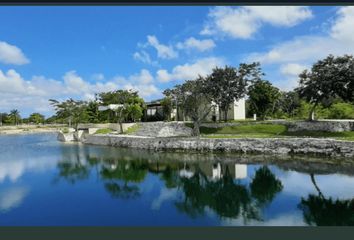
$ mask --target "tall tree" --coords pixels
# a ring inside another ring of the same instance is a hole
[[[192,120],[194,125],[193,130],[193,136],[200,136],[200,130],[199,130],[201,122],[205,119],[212,110],[213,106],[211,103],[211,96],[206,86],[205,82],[206,82],[205,78],[200,76],[195,80],[188,80],[182,85],[181,89],[186,97],[184,109],[185,109],[186,113]]]
[[[287,92],[282,92],[281,95],[279,103],[280,110],[281,109],[287,116],[293,118],[296,113],[297,109],[301,106],[301,100],[298,93],[295,91],[291,91]]]
[[[246,88],[249,81],[254,81],[260,79],[261,75],[262,75],[259,63],[254,63],[250,64],[240,64],[238,68],[227,66],[223,68],[214,68],[211,74],[207,78],[207,87],[210,92],[212,99],[220,108],[224,114],[224,120],[227,121],[228,110],[229,110],[231,104],[240,99],[244,97],[246,93]]]
[[[122,125],[123,121],[127,120],[135,122],[135,121],[140,120],[143,115],[143,111],[145,107],[144,100],[140,98],[137,91],[127,90],[118,90],[114,91],[108,92],[103,92],[98,94],[98,100],[102,105],[117,104],[121,105],[115,110],[115,117],[117,121],[120,125],[121,133],[122,131]]]
[[[9,116],[7,113],[0,113],[0,126],[2,126],[2,124],[7,123],[11,122],[10,121]]]
[[[180,116],[181,116],[183,121],[185,121],[186,112],[185,111],[185,104],[188,96],[187,93],[182,85],[176,85],[175,87],[171,89],[167,89],[163,92],[165,96],[171,98],[171,100],[176,108],[176,118],[178,121],[179,117]]]
[[[84,101],[76,101],[71,98],[67,100],[62,102],[52,99],[49,100],[51,104],[55,107],[56,113],[56,114],[59,118],[63,118],[68,120],[69,125],[70,127],[73,122],[75,130],[79,129],[78,128],[78,124],[81,122],[87,122],[88,119],[87,114],[87,103]]]
[[[266,118],[267,114],[274,111],[275,107],[275,105],[280,96],[280,92],[278,88],[274,87],[269,81],[261,80],[255,80],[249,88],[248,91],[250,107],[254,113],[258,114],[263,121]]]
[[[100,120],[100,113],[98,109],[98,107],[99,105],[97,101],[90,101],[87,105],[87,109],[88,121],[91,123],[98,123]]]
[[[12,121],[12,122],[14,125],[18,125],[19,121],[21,118],[20,113],[17,109],[13,109],[12,111],[11,109],[9,116]]]
[[[32,113],[29,117],[28,121],[31,123],[40,124],[40,123],[44,123],[45,119],[44,115],[43,115],[39,113]]]
[[[170,121],[171,119],[171,115],[173,108],[172,98],[170,97],[166,97],[162,99],[161,104],[163,108],[164,117],[166,121],[167,120]]]
[[[346,55],[337,57],[330,55],[328,57],[315,63],[310,70],[305,70],[299,75],[300,81],[300,85],[297,89],[300,95],[312,104],[312,107],[309,114],[309,120],[314,120],[314,112],[316,107],[321,103],[326,106],[330,106],[334,98],[339,97],[346,101],[354,101],[354,60],[353,56]]]

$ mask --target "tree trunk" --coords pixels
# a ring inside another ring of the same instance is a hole
[[[194,121],[193,125],[194,124],[193,128],[192,135],[198,137],[200,136],[200,122],[198,121]]]
[[[309,113],[308,121],[309,120],[310,121],[314,121],[315,119],[315,109],[318,104],[318,102],[316,102],[311,109]]]
[[[227,122],[228,118],[227,120],[228,112],[228,107],[226,107],[224,111],[224,121]]]
[[[120,130],[121,135],[123,133],[123,129],[122,122],[119,122]]]

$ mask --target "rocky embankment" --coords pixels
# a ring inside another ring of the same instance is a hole
[[[111,146],[144,149],[159,151],[183,151],[210,152],[226,152],[249,153],[282,154],[304,154],[335,157],[347,157],[354,158],[354,142],[348,141],[343,141],[331,139],[307,138],[267,138],[222,139],[211,139],[178,137],[162,138],[131,136],[128,137],[116,135],[88,135],[82,142],[87,144]]]
[[[55,127],[39,127],[33,126],[29,127],[13,126],[9,127],[8,126],[4,127],[0,127],[0,135],[19,135],[24,134],[43,133],[49,133],[54,132],[52,133],[59,132],[59,128]]]
[[[185,136],[183,137],[191,136],[192,134],[192,130],[191,128],[186,126],[185,123],[181,122],[144,122],[142,123],[137,123],[139,127],[138,127],[137,131],[136,131],[130,134],[133,135],[137,136],[158,137],[180,137]]]

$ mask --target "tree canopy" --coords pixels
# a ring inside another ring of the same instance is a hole
[[[310,70],[305,70],[299,75],[300,81],[300,86],[296,89],[300,95],[313,105],[308,118],[313,120],[313,114],[316,107],[319,103],[321,103],[329,107],[336,97],[340,97],[345,101],[354,101],[354,60],[353,56],[346,55],[337,57],[330,55],[328,57],[315,63]]]
[[[269,81],[261,80],[260,79],[253,82],[248,91],[250,106],[252,112],[258,114],[262,120],[264,120],[268,114],[274,112],[275,106],[277,102],[277,101],[280,97],[280,93],[279,89],[273,86]]]
[[[209,91],[213,101],[217,104],[224,113],[224,120],[227,121],[227,114],[231,104],[240,99],[244,97],[246,93],[246,89],[248,82],[252,81],[259,80],[262,75],[259,63],[253,63],[251,64],[240,64],[238,68],[227,66],[223,68],[214,68],[211,74],[206,77],[206,84],[208,91]]]

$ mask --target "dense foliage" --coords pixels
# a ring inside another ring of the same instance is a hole
[[[330,55],[328,57],[315,63],[310,70],[303,71],[299,76],[300,80],[299,82],[300,86],[296,89],[302,97],[307,101],[312,104],[308,118],[314,120],[313,114],[316,107],[321,103],[325,106],[330,106],[335,98],[340,98],[344,101],[348,101],[349,102],[354,100],[354,60],[353,56],[346,55],[337,57]]]

